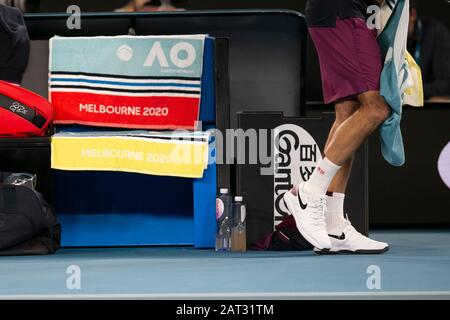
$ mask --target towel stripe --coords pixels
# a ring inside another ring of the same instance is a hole
[[[149,87],[153,86],[158,87],[165,87],[163,86],[172,87],[196,88],[200,88],[202,86],[199,84],[180,83],[170,82],[155,82],[155,81],[143,83],[128,82],[108,81],[90,79],[74,78],[51,78],[50,81],[52,83],[60,83],[58,82],[67,83],[83,83],[100,84],[109,85],[124,86],[137,87],[141,86],[144,87]]]
[[[395,8],[396,0],[386,0],[386,3],[391,10],[393,10],[394,6]]]
[[[165,85],[159,86],[129,86],[113,85],[97,84],[93,84],[81,82],[51,82],[49,86],[58,86],[68,88],[81,86],[94,87],[99,89],[103,88],[104,89],[119,89],[128,91],[135,90],[143,91],[156,90],[163,92],[171,90],[177,90],[188,91],[191,93],[198,93],[200,90],[200,88],[194,88],[174,86],[169,86]]]
[[[131,90],[121,89],[107,88],[95,87],[79,85],[80,86],[67,86],[55,85],[51,85],[51,88],[70,89],[88,89],[98,91],[107,91],[128,93],[170,93],[191,94],[200,94],[200,91],[196,91],[174,90]]]
[[[134,80],[134,79],[157,80],[183,80],[196,81],[200,81],[201,79],[197,77],[174,77],[152,76],[129,76],[123,75],[103,74],[95,73],[77,72],[57,71],[53,71],[49,73],[52,75],[75,75],[88,76],[108,78],[125,79],[129,79]]]
[[[58,81],[62,79],[75,79],[86,80],[107,81],[111,81],[134,84],[160,83],[169,83],[184,84],[197,85],[201,85],[201,81],[197,80],[188,80],[168,79],[170,78],[164,79],[132,79],[105,77],[90,76],[76,75],[64,75],[50,75],[50,81]]]
[[[115,96],[124,98],[129,97],[139,97],[143,98],[147,97],[155,97],[178,98],[191,98],[200,99],[200,94],[186,93],[180,94],[182,93],[169,93],[165,92],[159,93],[161,92],[155,93],[147,93],[139,91],[138,93],[127,92],[127,93],[111,91],[105,87],[104,91],[101,91],[89,89],[83,89],[61,88],[51,88],[52,95],[58,93],[88,93],[96,95],[101,95]]]
[[[58,71],[51,74],[49,82],[51,92],[87,92],[100,95],[105,94],[129,96],[140,96],[144,97],[159,96],[177,97],[200,98],[201,90],[201,81],[196,78],[166,77],[140,77],[94,74],[96,73],[68,72]]]
[[[177,142],[181,141],[192,142],[208,142],[209,139],[207,138],[193,137],[169,137],[157,136],[145,137],[138,135],[134,135],[130,134],[132,135],[127,135],[127,137],[138,138],[143,138],[147,139],[150,138],[154,138],[160,140],[176,141]]]

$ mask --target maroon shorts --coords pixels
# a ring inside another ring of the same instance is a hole
[[[380,79],[382,67],[382,60],[380,50],[376,37],[376,30],[372,30],[368,29],[364,20],[360,18],[349,18],[345,19],[337,19],[336,23],[336,27],[313,27],[308,29],[318,53],[320,65],[324,97],[325,103],[331,103],[343,100],[354,100],[358,94],[373,90],[380,91]]]

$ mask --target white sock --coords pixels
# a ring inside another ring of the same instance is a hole
[[[308,193],[312,193],[325,195],[328,188],[333,178],[338,171],[341,167],[333,163],[326,158],[323,158],[317,165],[314,171],[311,175],[309,179],[306,183],[303,190]]]
[[[345,194],[333,192],[332,195],[327,197],[327,209],[325,218],[327,227],[327,233],[334,235],[341,235],[345,221],[344,214],[344,204]]]

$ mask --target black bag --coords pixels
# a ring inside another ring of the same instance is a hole
[[[272,251],[297,251],[312,250],[313,246],[301,235],[296,226],[295,220],[292,215],[287,215],[280,224],[276,226],[275,231],[265,236],[251,246],[251,250]]]
[[[40,255],[53,254],[58,250],[60,246],[61,226],[58,222],[53,208],[45,201],[40,193],[29,187],[21,185],[4,184],[3,181],[9,174],[0,172],[0,256],[23,255]]]

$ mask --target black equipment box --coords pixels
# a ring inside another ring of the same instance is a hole
[[[281,200],[284,193],[300,182],[308,180],[316,164],[321,158],[321,151],[325,144],[335,116],[331,113],[324,113],[321,118],[285,118],[280,112],[247,112],[238,114],[238,125],[246,134],[237,145],[238,149],[245,150],[246,157],[253,157],[252,164],[242,164],[238,166],[237,192],[244,197],[247,207],[247,243],[250,245],[275,229],[274,225],[279,223],[288,212]],[[345,208],[352,223],[358,231],[366,235],[368,234],[368,197],[367,142],[357,151],[346,195]],[[248,142],[256,136],[258,141]],[[255,153],[260,155],[255,159]],[[264,129],[269,130],[265,135]]]

